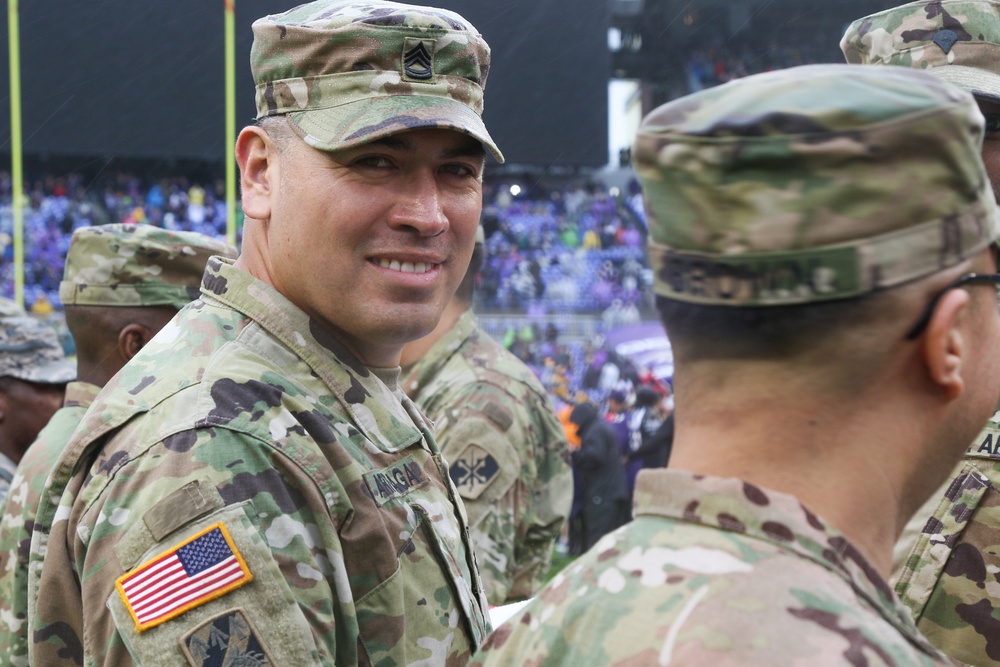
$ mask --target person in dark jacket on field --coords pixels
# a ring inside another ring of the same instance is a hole
[[[582,551],[588,550],[604,535],[623,524],[628,518],[626,478],[620,459],[617,435],[612,426],[599,417],[598,407],[589,401],[573,407],[569,420],[577,426],[581,441],[580,448],[572,453],[574,473],[577,477],[577,489],[580,495],[578,503],[582,525]]]
[[[653,433],[643,438],[642,445],[627,457],[629,462],[638,460],[642,462],[642,468],[662,468],[667,467],[672,446],[674,431],[674,415],[672,411]]]

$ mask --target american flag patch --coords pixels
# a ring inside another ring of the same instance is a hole
[[[116,583],[118,591],[136,625],[136,632],[144,631],[229,592],[251,581],[253,576],[233,542],[224,524],[217,522],[184,542],[118,578]]]

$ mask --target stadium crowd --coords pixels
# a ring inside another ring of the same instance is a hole
[[[497,182],[485,192],[483,224],[486,235],[486,259],[476,291],[475,309],[479,314],[515,313],[519,322],[501,333],[505,346],[528,364],[558,401],[569,402],[583,394],[602,402],[613,387],[585,380],[593,361],[617,356],[597,341],[561,337],[558,315],[572,313],[593,317],[600,332],[638,322],[651,313],[651,278],[644,250],[646,227],[638,187],[620,193],[596,184],[529,188],[517,196],[511,194],[511,182]],[[24,231],[25,303],[33,313],[50,317],[70,354],[74,343],[62,324],[59,285],[72,232],[82,227],[111,223],[146,223],[173,231],[192,231],[221,239],[226,233],[226,208],[223,182],[200,183],[183,176],[150,179],[123,170],[88,180],[82,174],[44,175],[27,180]],[[13,295],[11,180],[8,172],[0,172],[0,238],[3,260],[0,270],[0,294]],[[618,366],[627,366],[627,360],[617,359]]]
[[[462,16],[443,9],[352,0],[318,0],[254,22],[258,121],[238,133],[241,253],[221,242],[228,217],[221,184],[119,173],[43,177],[30,183],[25,214],[27,307],[1,299],[0,448],[0,664],[15,664],[284,664],[600,667],[612,664],[927,665],[998,664],[995,529],[998,522],[1000,287],[999,80],[965,66],[968,42],[1000,41],[1000,0],[923,0],[853,22],[841,43],[848,65],[817,65],[808,51],[772,47],[762,60],[732,44],[692,52],[686,68],[692,93],[647,112],[633,144],[636,179],[624,191],[588,184],[548,189],[482,178],[486,153],[505,161],[484,125],[478,98],[418,86],[439,71],[465,71],[453,81],[480,93],[490,64],[488,45]],[[681,415],[675,440],[673,387],[614,340],[654,344],[668,329]],[[11,178],[0,173],[1,288],[11,292]],[[329,104],[372,75],[410,78],[399,90],[369,86],[352,102]],[[580,558],[553,577],[549,565],[558,550]],[[363,60],[315,57],[319,46]],[[38,319],[68,328],[60,342]],[[64,373],[75,337],[76,378]],[[54,416],[40,420],[43,391]],[[303,79],[324,84],[301,96]]]

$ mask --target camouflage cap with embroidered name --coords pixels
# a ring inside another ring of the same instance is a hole
[[[849,63],[897,65],[925,70],[981,97],[985,97],[1000,102],[1000,0],[920,0],[864,17],[852,22],[841,41],[840,47]]]
[[[223,241],[193,232],[172,231],[145,224],[110,224],[78,229],[72,237],[59,294],[63,305],[129,306],[173,306],[180,309],[199,296],[201,280],[208,258],[214,254],[234,259],[237,250]]]
[[[812,65],[756,75],[690,95],[655,109],[642,121],[632,154],[643,189],[650,226],[650,257],[657,294],[686,302],[727,305],[780,305],[848,298],[900,284],[940,271],[980,251],[1000,235],[994,198],[980,156],[984,121],[971,95],[939,79],[916,70],[845,65]]]
[[[0,317],[0,377],[11,377],[30,382],[53,384],[64,384],[75,379],[76,375],[75,363],[65,357],[63,349],[53,328],[30,316],[29,315]]]
[[[490,63],[490,48],[478,32],[466,19],[449,10],[401,4],[379,0],[320,0],[256,20],[253,25],[254,41],[251,52],[251,69],[256,83],[257,119],[285,114],[303,139],[314,148],[329,151],[345,149],[408,130],[434,128],[457,130],[479,140],[502,163],[504,158],[482,122],[483,94]]]

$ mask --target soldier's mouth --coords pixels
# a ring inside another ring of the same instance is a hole
[[[393,260],[382,258],[375,262],[382,268],[405,273],[423,274],[431,271],[439,266],[438,264],[423,262],[416,262]]]

